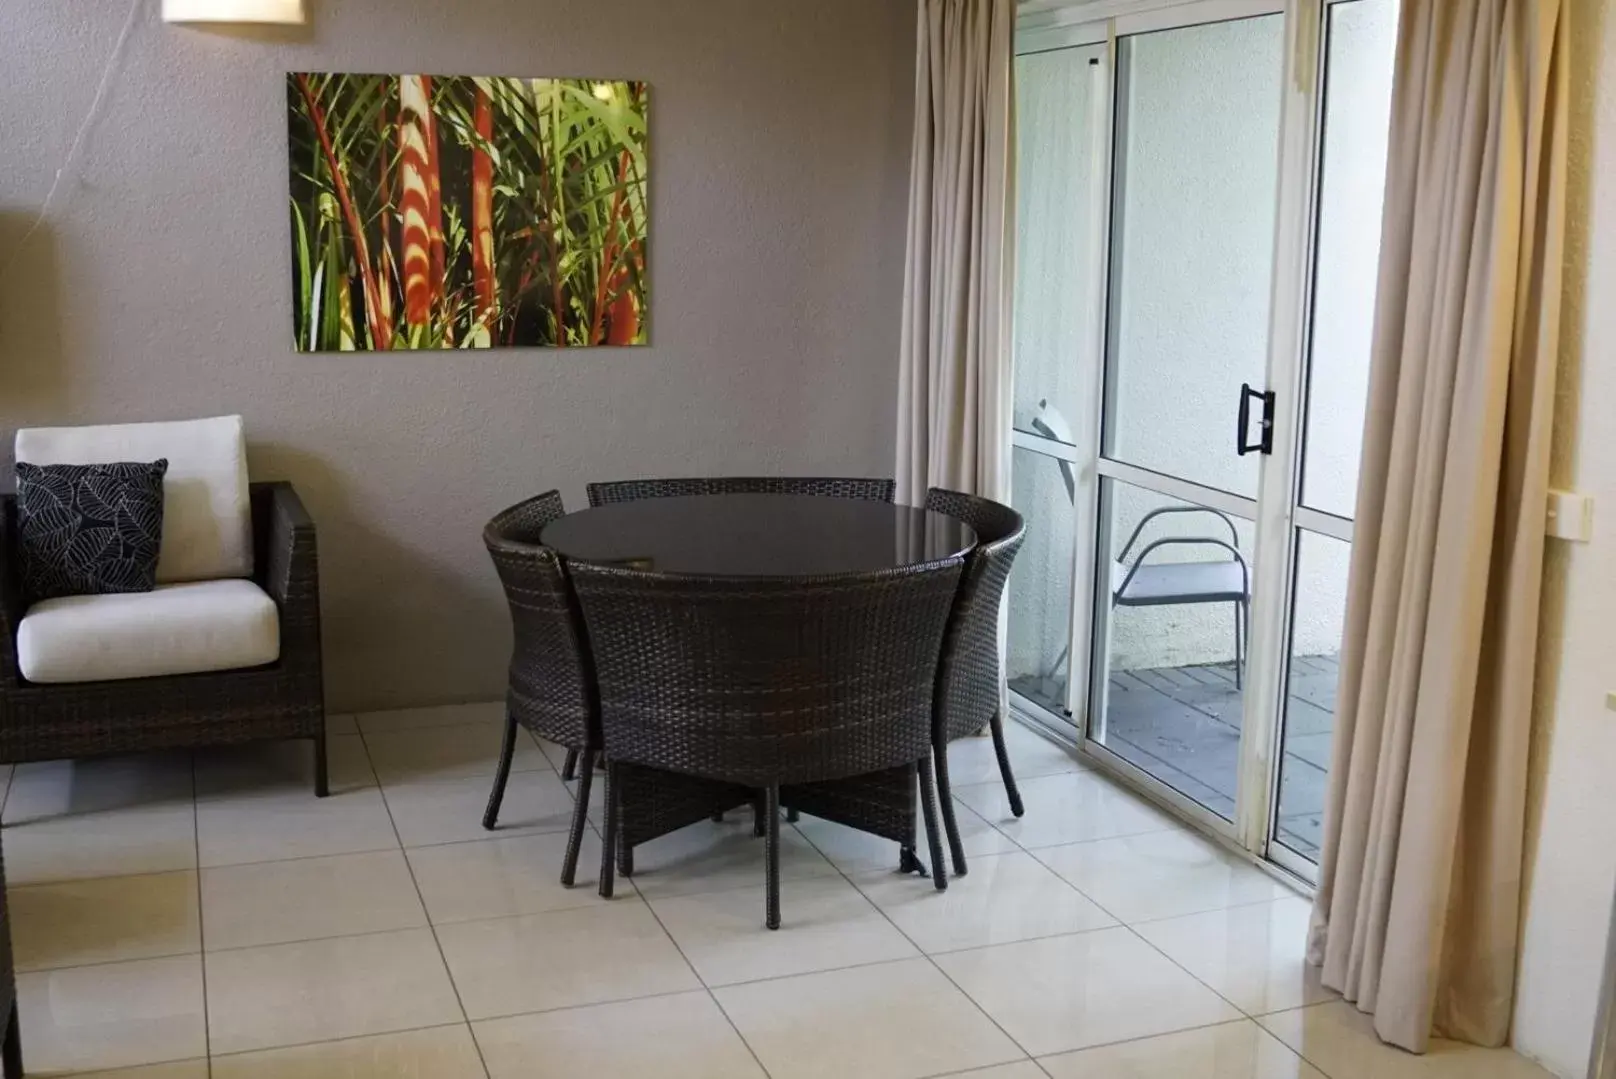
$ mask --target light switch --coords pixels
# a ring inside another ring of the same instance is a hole
[[[1548,500],[1546,531],[1548,536],[1582,543],[1591,542],[1593,533],[1593,498],[1576,492],[1550,490]]]

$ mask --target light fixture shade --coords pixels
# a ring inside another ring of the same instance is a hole
[[[163,20],[168,22],[268,23],[283,24],[301,24],[305,22],[303,0],[163,0]]]

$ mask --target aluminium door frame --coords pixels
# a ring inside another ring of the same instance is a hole
[[[1083,473],[1094,462],[1078,500],[1068,712],[1080,750],[1093,764],[1257,859],[1271,859],[1305,880],[1317,874],[1311,865],[1273,840],[1277,801],[1299,526],[1351,542],[1351,521],[1298,505],[1312,307],[1323,106],[1326,8],[1340,0],[1198,0],[1168,7],[1148,3],[1100,22],[1028,28],[1018,35],[1017,53],[1106,42],[1102,71],[1109,88],[1109,108],[1093,135],[1106,151],[1095,167],[1105,182],[1091,185],[1102,204],[1103,227],[1092,230],[1089,275],[1102,317],[1094,321],[1094,376],[1099,382],[1075,459]],[[1262,460],[1255,500],[1105,458],[1101,453],[1108,378],[1115,206],[1122,189],[1115,156],[1120,131],[1118,37],[1272,14],[1285,18],[1266,388],[1276,392],[1275,455]],[[1101,478],[1133,484],[1161,494],[1240,514],[1255,523],[1252,619],[1235,816],[1229,822],[1106,749],[1094,739],[1095,722],[1103,723],[1105,685],[1092,675],[1109,655],[1099,562],[1108,538],[1098,535],[1104,512]],[[1047,727],[1056,718],[1045,709],[1026,708]]]

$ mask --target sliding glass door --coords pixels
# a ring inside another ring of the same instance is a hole
[[[1233,824],[1238,797],[1251,601],[1258,566],[1254,532],[1260,456],[1238,453],[1232,407],[1244,385],[1262,384],[1266,367],[1283,45],[1283,16],[1277,13],[1119,34],[1115,46],[1114,138],[1101,443],[1096,465],[1101,482],[1095,562],[1102,574],[1094,594],[1093,662],[1088,735],[1097,746],[1217,819]]]
[[[1073,651],[1075,597],[1087,591],[1087,574],[1077,555],[1078,537],[1086,532],[1092,512],[1093,489],[1080,464],[1085,446],[1092,442],[1091,408],[1098,302],[1099,273],[1089,255],[1102,236],[1107,88],[1102,65],[1106,49],[1099,45],[1055,46],[1020,55],[1016,71],[1019,169],[1017,175],[1017,279],[1022,301],[1017,304],[1014,331],[1018,367],[1013,412],[1012,501],[1031,524],[1010,585],[1009,607],[1018,613],[1009,625],[1007,679],[1026,704],[1053,718],[1068,715],[1072,693],[1086,686],[1086,657]]]
[[[1374,296],[1397,0],[1206,0],[1084,26],[1062,23],[1057,13],[1023,20],[1018,59],[1018,245],[1014,497],[1030,526],[1009,599],[1009,678],[1020,711],[1079,742],[1094,761],[1206,828],[1308,877],[1317,856],[1328,772]]]

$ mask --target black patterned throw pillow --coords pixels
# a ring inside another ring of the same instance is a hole
[[[163,483],[169,462],[162,458],[154,463],[121,463],[90,465],[39,465],[16,463],[18,530],[24,587],[32,600],[74,595],[152,591],[160,552],[163,515]]]

